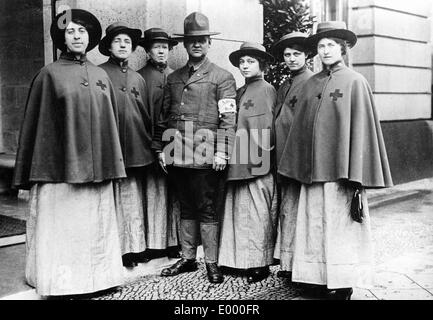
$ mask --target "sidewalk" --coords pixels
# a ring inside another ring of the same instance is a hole
[[[368,290],[354,287],[353,300],[382,300],[409,299],[433,300],[433,178],[400,185],[387,189],[369,190],[368,194],[376,261],[376,279],[375,288]],[[160,270],[174,262],[164,258],[140,265],[132,270],[124,269],[125,285],[111,292],[94,298],[107,300],[170,299],[182,300],[186,299],[201,300],[216,299],[229,300],[233,299],[266,300],[307,300],[287,281],[276,276],[279,266],[271,266],[272,275],[258,284],[248,284],[245,277],[226,275],[224,283],[217,285],[207,282],[204,265],[201,261],[198,271],[177,276],[173,278],[159,277]],[[41,299],[34,290],[25,285],[23,276],[24,266],[24,243],[18,245],[0,248],[0,283],[8,283],[10,287],[15,287],[10,292],[15,294],[0,294],[0,299]],[[14,268],[13,273],[4,271],[4,256],[9,256],[10,265],[5,269]],[[23,210],[22,202],[20,202],[16,211],[9,213],[19,217],[18,211]],[[0,211],[6,205],[0,197]],[[6,204],[11,212],[11,203]]]

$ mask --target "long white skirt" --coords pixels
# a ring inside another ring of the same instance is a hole
[[[147,246],[150,249],[165,249],[172,246],[177,246],[179,242],[178,232],[180,223],[180,207],[173,194],[168,187],[167,178],[155,164],[147,169],[146,186],[146,203],[147,213],[146,220],[147,230],[146,234]]]
[[[61,183],[52,184],[48,183],[34,185],[31,190],[29,204],[29,215],[27,219],[26,266],[26,280],[31,286],[35,287],[38,294],[43,296],[56,295],[68,295],[90,293],[121,285],[123,281],[123,273],[117,224],[114,206],[113,188],[112,182],[105,183],[80,185]]]
[[[218,265],[242,269],[272,265],[277,223],[277,206],[276,185],[272,174],[267,175],[253,180],[238,182],[229,182],[228,184],[224,215],[221,231]]]
[[[146,248],[145,212],[145,199],[144,195],[142,177],[139,175],[132,175],[127,178],[121,179],[114,182],[114,193],[116,210],[122,255],[128,253],[138,253],[144,251]]]
[[[292,271],[292,281],[297,282],[326,285],[330,289],[352,287],[372,288],[374,273],[374,260],[369,211],[365,190],[362,195],[364,210],[364,220],[361,224],[353,221],[350,216],[350,205],[354,190],[343,187],[340,183],[329,182],[331,183],[316,183],[308,185],[285,184],[282,188],[281,221],[281,245],[280,258],[282,270]]]

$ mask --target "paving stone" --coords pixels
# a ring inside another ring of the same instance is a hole
[[[411,254],[405,254],[396,258],[390,260],[377,266],[377,272],[386,271],[396,272],[403,273],[423,273],[427,272],[429,273],[433,273],[433,258],[430,256],[423,253],[415,253]]]
[[[370,290],[358,288],[353,288],[353,293],[351,299],[352,300],[377,300],[377,299],[372,293]]]
[[[432,294],[426,290],[420,288],[418,289],[397,289],[393,290],[379,289],[372,289],[371,292],[380,300],[433,300],[433,294]]]
[[[416,283],[403,274],[398,273],[394,272],[377,272],[375,275],[375,289],[417,289],[420,287]]]
[[[409,278],[415,282],[420,286],[426,289],[433,289],[433,271],[432,273],[410,274],[407,275]]]

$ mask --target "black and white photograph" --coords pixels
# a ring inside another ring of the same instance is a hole
[[[0,301],[19,300],[135,300],[161,310],[160,319],[182,319],[246,317],[250,319],[266,319],[274,307],[285,309],[306,301],[356,300],[366,301],[401,300],[433,300],[433,101],[432,97],[433,25],[433,0],[0,0]]]

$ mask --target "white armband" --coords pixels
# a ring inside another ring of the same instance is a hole
[[[218,101],[218,110],[220,114],[233,112],[236,113],[236,103],[235,99],[222,99]]]

